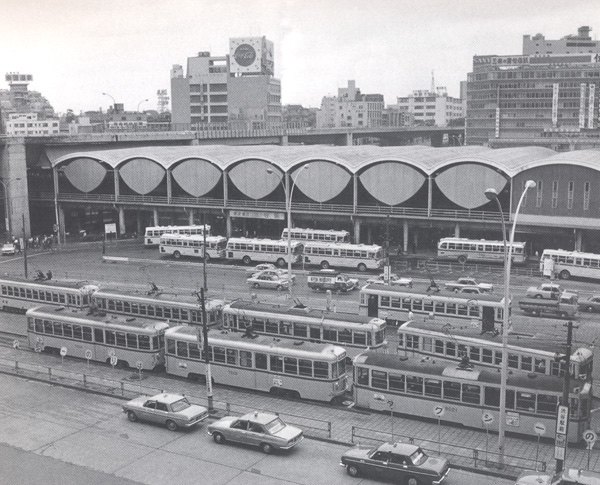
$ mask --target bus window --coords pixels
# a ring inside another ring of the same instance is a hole
[[[314,377],[317,378],[324,378],[324,379],[328,378],[328,363],[326,362],[315,361],[314,364]]]
[[[423,394],[423,378],[418,376],[406,376],[407,392],[417,394]]]
[[[307,376],[311,377],[313,376],[312,367],[312,361],[303,359],[299,359],[299,374],[303,376]]]
[[[359,367],[356,369],[357,379],[357,384],[362,385],[368,386],[369,384],[369,370],[366,368]]]
[[[389,389],[392,390],[403,392],[405,392],[405,380],[404,375],[398,375],[390,374],[389,377]]]
[[[468,384],[462,384],[462,401],[467,403],[478,404],[480,403],[480,386],[476,385]]]
[[[451,400],[460,400],[461,383],[450,381],[443,381],[443,395],[444,399]]]
[[[387,373],[382,371],[372,370],[371,375],[371,387],[386,390],[388,386]]]

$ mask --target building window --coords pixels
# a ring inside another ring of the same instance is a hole
[[[570,181],[568,184],[567,206],[567,209],[571,209],[573,208],[574,190],[574,182]]]
[[[558,202],[558,181],[553,181],[552,186],[552,208],[557,208]]]
[[[542,193],[543,187],[542,182],[540,179],[537,183],[536,205],[536,207],[541,207],[542,203]]]
[[[584,187],[584,193],[583,210],[589,210],[590,190],[590,182],[585,182]]]

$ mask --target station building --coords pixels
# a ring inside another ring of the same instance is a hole
[[[348,230],[356,243],[389,243],[405,252],[434,248],[439,238],[447,236],[501,239],[501,221],[497,206],[484,195],[487,188],[496,188],[507,222],[511,220],[526,180],[533,179],[537,187],[529,191],[519,216],[516,240],[527,241],[531,253],[548,248],[578,249],[600,253],[600,150],[558,152],[540,147],[493,149],[481,146],[460,146],[437,148],[422,146],[379,147],[375,146],[231,146],[211,145],[114,147],[83,144],[76,146],[51,146],[29,151],[27,165],[29,215],[33,234],[50,232],[56,215],[61,231],[102,233],[105,223],[116,222],[120,233],[141,233],[147,225],[207,223],[219,234],[278,238],[286,224],[286,186],[291,190],[293,226]]]

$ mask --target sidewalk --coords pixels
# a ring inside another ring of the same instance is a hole
[[[524,468],[533,468],[536,457],[537,441],[506,436],[506,469],[498,471],[494,454],[497,444],[497,434],[489,433],[486,452],[486,431],[480,431],[433,422],[410,419],[394,415],[393,421],[389,413],[374,413],[338,406],[282,399],[265,393],[251,392],[242,393],[238,390],[217,384],[213,391],[216,416],[227,414],[241,414],[257,409],[276,411],[285,419],[304,428],[307,436],[323,440],[330,440],[351,445],[358,442],[368,444],[391,440],[392,426],[395,440],[411,441],[422,446],[432,454],[440,453],[449,457],[454,466],[502,476],[514,477]],[[127,399],[143,393],[150,394],[163,390],[185,394],[193,401],[206,405],[206,387],[201,384],[144,371],[140,382],[136,369],[113,369],[109,366],[92,363],[88,366],[85,360],[48,355],[0,347],[0,372],[48,381],[61,385],[66,385]],[[574,448],[569,447],[565,466],[587,469],[588,451],[581,446]],[[547,469],[552,470],[556,466],[553,457],[554,448],[552,442],[540,442],[538,462],[545,462]],[[593,449],[590,458],[590,469],[600,471],[600,454]],[[15,361],[20,362],[15,370]]]

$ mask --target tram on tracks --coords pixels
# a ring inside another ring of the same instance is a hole
[[[348,386],[348,380],[345,349],[329,344],[319,344],[297,340],[279,339],[250,332],[241,333],[224,330],[210,329],[208,333],[208,348],[212,381],[216,383],[288,396],[328,402],[342,397]],[[203,345],[199,345],[198,329],[190,326],[177,326],[166,331],[166,373],[192,379],[207,378]]]
[[[117,358],[117,363],[124,367],[135,366],[148,370],[164,364],[164,335],[169,326],[165,321],[159,322],[152,320],[111,315],[101,312],[91,314],[88,310],[44,305],[29,309],[26,313],[28,346],[39,351],[58,351],[64,347],[67,351],[67,355],[102,362],[110,363],[112,355]]]
[[[249,328],[254,332],[271,336],[304,341],[327,343],[343,347],[349,357],[353,357],[368,348],[377,349],[384,347],[386,324],[385,320],[348,313],[327,311],[313,308],[238,300],[223,306],[223,327],[238,331],[244,331]]]
[[[500,369],[502,360],[502,337],[498,331],[483,332],[480,325],[475,326],[468,322],[415,319],[404,323],[398,329],[398,354],[403,355],[461,362],[466,356],[471,363],[482,367]],[[508,332],[508,369],[528,373],[532,372],[545,375],[564,376],[565,368],[564,355],[564,342],[559,342],[556,337],[539,332],[530,333],[518,332]],[[570,375],[579,379],[588,380],[592,379],[593,361],[593,351],[585,346],[574,349],[570,357]]]
[[[483,412],[489,412],[494,419],[488,429],[498,431],[501,379],[500,372],[477,367],[463,368],[454,363],[449,364],[368,351],[354,358],[354,400],[357,407],[390,412],[390,401],[392,411],[423,418],[435,418],[434,407],[442,406],[444,410],[441,420],[479,429],[485,429],[482,419]],[[506,432],[535,437],[534,425],[541,423],[547,428],[549,438],[555,438],[557,408],[563,393],[563,380],[554,376],[518,372],[508,376],[506,407]],[[574,443],[581,441],[583,433],[591,425],[591,383],[578,379],[571,379],[569,393],[569,413],[568,441]]]
[[[102,311],[136,317],[164,320],[176,324],[203,324],[202,312],[200,303],[196,295],[164,292],[154,286],[151,290],[146,292],[139,292],[119,290],[101,289],[93,293],[91,302],[95,309]],[[207,317],[207,326],[217,325],[221,319],[222,300],[205,299],[205,309]]]
[[[18,313],[24,313],[31,308],[42,305],[48,305],[67,306],[73,308],[84,308],[89,306],[91,301],[91,295],[98,290],[97,286],[90,284],[86,281],[76,282],[50,280],[36,281],[15,277],[5,276],[0,279],[0,306],[3,311]]]

